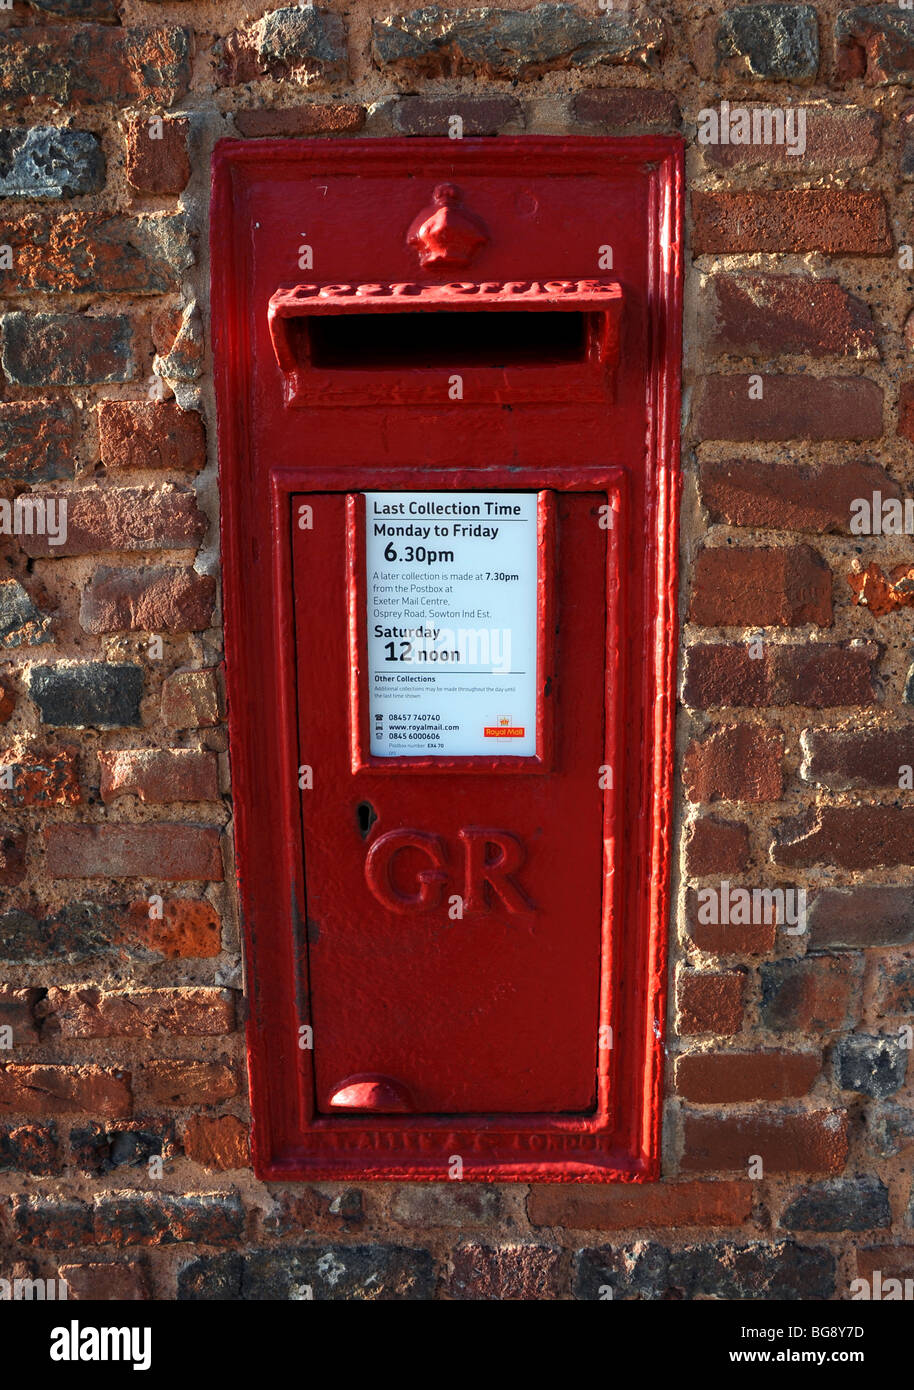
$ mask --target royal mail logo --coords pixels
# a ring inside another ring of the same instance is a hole
[[[510,717],[499,717],[498,725],[484,727],[484,738],[522,738],[525,734],[525,728],[513,726]]]

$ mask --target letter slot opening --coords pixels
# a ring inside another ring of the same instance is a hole
[[[588,354],[588,344],[599,331],[599,316],[575,312],[544,311],[503,312],[485,315],[468,311],[383,314],[368,325],[363,315],[356,314],[298,319],[292,341],[298,358],[322,369],[368,368],[393,371],[405,368],[468,366],[498,368],[516,365],[583,362]]]

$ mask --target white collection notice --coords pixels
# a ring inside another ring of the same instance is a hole
[[[376,756],[429,755],[534,755],[536,749],[537,629],[537,497],[535,493],[369,492],[365,494],[370,752]]]

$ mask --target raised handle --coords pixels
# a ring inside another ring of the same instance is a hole
[[[346,1079],[337,1086],[330,1097],[329,1104],[332,1109],[378,1113],[408,1113],[414,1109],[412,1099],[407,1088],[401,1083],[391,1078],[377,1074],[357,1074]]]

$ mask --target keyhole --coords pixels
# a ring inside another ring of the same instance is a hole
[[[371,828],[378,818],[375,810],[371,803],[367,801],[362,801],[357,805],[356,810],[357,821],[360,835],[363,839],[367,838]]]

